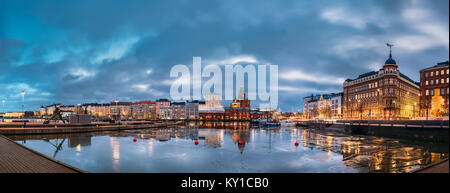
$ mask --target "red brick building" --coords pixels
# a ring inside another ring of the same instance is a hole
[[[449,61],[445,61],[447,62],[442,62],[432,67],[427,68],[420,70],[421,95],[420,96],[420,116],[430,118],[439,117],[448,117],[449,113]]]

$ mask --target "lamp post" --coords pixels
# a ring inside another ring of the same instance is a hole
[[[3,109],[3,113],[5,113],[5,105],[6,99],[2,99]]]
[[[23,113],[22,117],[23,115],[22,119],[24,116],[24,101],[25,91],[23,91],[21,92],[22,98],[22,115]]]
[[[4,121],[5,109],[5,104],[6,100],[4,99],[2,99],[3,107],[3,116],[2,121]]]
[[[117,118],[118,117],[121,115],[119,114],[120,112],[118,109],[118,101],[119,103],[118,99],[114,99],[116,100],[114,101],[116,104],[116,110],[117,114],[116,115],[116,120]]]
[[[396,116],[396,104],[395,106],[396,102],[397,101],[393,100],[393,108],[394,112],[393,117],[395,120]]]

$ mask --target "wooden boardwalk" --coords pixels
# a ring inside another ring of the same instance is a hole
[[[449,159],[447,158],[441,161],[430,165],[423,168],[421,168],[412,172],[413,173],[449,173]]]
[[[13,141],[2,135],[0,135],[0,173],[84,173],[84,171],[74,167],[55,160],[37,152],[26,147]]]

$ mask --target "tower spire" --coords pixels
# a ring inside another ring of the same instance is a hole
[[[389,59],[390,58],[392,58],[392,47],[395,45],[387,43],[386,44],[390,49]]]

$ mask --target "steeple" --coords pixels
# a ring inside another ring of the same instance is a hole
[[[386,60],[385,65],[390,64],[396,65],[396,61],[392,58],[392,47],[395,45],[387,43],[386,44],[390,49],[389,56],[390,57]]]

